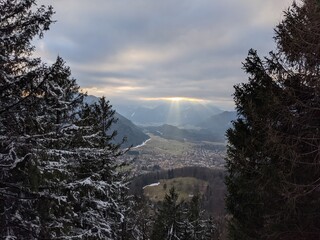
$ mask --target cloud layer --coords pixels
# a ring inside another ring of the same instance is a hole
[[[48,62],[52,62],[58,54],[66,60],[78,82],[89,94],[104,95],[116,103],[142,99],[176,97],[197,98],[211,101],[226,108],[232,108],[232,101],[233,85],[247,80],[241,69],[242,63],[249,49],[254,48],[264,55],[274,48],[273,38],[273,28],[282,18],[282,13],[290,4],[292,0],[270,0],[266,1],[254,0],[163,0],[159,1],[153,0],[39,0],[38,4],[52,5],[56,12],[54,19],[58,21],[53,24],[50,31],[45,34],[45,38],[36,42],[38,55]]]

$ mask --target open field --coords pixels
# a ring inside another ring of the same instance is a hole
[[[189,201],[193,195],[197,194],[202,195],[204,194],[207,188],[208,184],[208,182],[191,177],[177,177],[179,178],[167,179],[161,179],[159,185],[151,186],[146,186],[144,189],[144,195],[150,199],[150,200],[155,202],[162,201],[167,193],[169,193],[170,188],[174,187],[179,196],[178,202],[179,201]]]

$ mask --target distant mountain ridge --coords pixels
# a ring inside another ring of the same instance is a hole
[[[211,105],[205,105],[198,103],[191,103],[187,102],[181,103],[176,103],[164,103],[152,108],[142,107],[119,107],[121,114],[136,124],[143,125],[157,125],[168,124],[176,126],[191,125],[195,125],[200,122],[216,114],[223,112],[222,110],[215,106]]]
[[[148,136],[148,135],[143,132],[141,128],[140,128],[134,124],[129,120],[117,112],[116,112],[114,116],[115,119],[117,119],[117,122],[111,125],[111,127],[108,132],[108,133],[112,133],[113,131],[117,131],[117,135],[114,139],[114,143],[121,143],[123,138],[126,138],[126,141],[120,146],[123,148],[127,148],[131,146],[137,146],[141,144],[151,137]],[[85,97],[84,102],[90,104],[94,104],[94,103],[99,101],[99,98],[91,95]]]
[[[232,121],[236,119],[238,114],[234,111],[225,111],[221,113],[214,115],[199,123],[196,126],[211,132],[212,133],[221,137],[225,138],[226,130],[232,127]]]
[[[196,125],[197,129],[185,129],[179,128],[175,126],[164,124],[160,126],[149,126],[144,128],[148,131],[153,134],[164,138],[176,140],[181,141],[202,141],[221,142],[225,142],[226,138],[225,135],[228,128],[232,127],[231,122],[236,119],[237,115],[235,111],[224,111],[224,112],[214,115],[201,122]]]

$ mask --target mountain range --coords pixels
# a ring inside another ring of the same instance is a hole
[[[226,138],[225,137],[226,130],[232,126],[231,121],[236,119],[236,112],[231,112],[226,111],[221,113],[214,115],[201,122],[196,125],[197,128],[179,128],[175,126],[164,124],[160,126],[154,126],[144,127],[146,131],[153,134],[167,139],[171,139],[181,141],[186,141],[197,142],[201,141],[220,142],[225,142]]]
[[[196,142],[204,141],[219,142],[226,142],[225,133],[227,129],[231,127],[231,121],[237,118],[236,112],[232,111],[223,111],[217,107],[212,105],[204,105],[197,103],[188,103],[182,103],[162,104],[151,108],[138,106],[124,106],[116,107],[115,118],[119,120],[113,125],[109,131],[110,133],[115,130],[118,133],[114,140],[115,143],[120,143],[125,136],[127,141],[121,146],[126,148],[130,146],[136,146],[141,144],[150,138],[146,133],[150,133],[168,139]],[[91,104],[98,102],[99,98],[92,96],[87,96],[84,102]]]
[[[164,124],[168,124],[176,126],[186,126],[191,125],[193,126],[210,117],[216,114],[222,113],[223,111],[217,107],[212,105],[204,105],[199,103],[185,102],[173,102],[171,103],[164,103],[154,107],[148,108],[150,107],[132,106],[131,107],[125,106],[118,106],[117,108],[122,115],[130,120],[134,123],[139,125],[150,126],[158,126]]]
[[[238,114],[234,111],[224,111],[224,112],[212,116],[197,124],[196,126],[209,132],[210,132],[215,135],[218,136],[225,138],[225,134],[227,129],[231,127],[232,127],[232,121],[236,119]]]

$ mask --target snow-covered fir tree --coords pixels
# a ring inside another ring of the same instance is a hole
[[[83,95],[79,91],[79,87],[71,76],[71,72],[61,57],[58,57],[55,63],[46,69],[45,74],[46,82],[41,86],[42,91],[39,96],[41,104],[37,108],[37,124],[38,134],[35,138],[37,145],[35,146],[36,152],[35,158],[37,159],[38,165],[41,175],[41,180],[39,183],[39,199],[37,202],[38,215],[41,223],[40,227],[39,238],[52,239],[68,235],[74,224],[74,210],[69,198],[70,192],[68,183],[73,182],[74,174],[71,167],[75,164],[73,160],[77,155],[71,147],[73,142],[79,131],[79,127],[76,124],[79,119],[83,99]]]
[[[117,239],[119,231],[124,221],[124,207],[120,198],[126,187],[125,187],[122,176],[118,171],[118,165],[116,159],[122,153],[119,149],[119,145],[112,144],[111,141],[115,133],[108,136],[107,132],[112,123],[115,121],[113,117],[114,112],[111,108],[111,105],[102,97],[98,104],[84,106],[76,126],[78,127],[77,133],[68,151],[72,151],[74,155],[73,163],[71,167],[70,171],[74,173],[74,180],[67,185],[70,191],[69,198],[74,210],[76,223],[75,227],[71,232],[74,237],[89,239]]]
[[[0,2],[0,237],[10,239],[32,239],[38,231],[39,223],[38,217],[33,210],[38,189],[39,173],[33,149],[35,143],[32,137],[35,133],[37,119],[34,111],[32,111],[33,107],[38,104],[40,88],[42,84],[46,81],[43,77],[44,68],[40,64],[40,60],[31,56],[33,47],[29,42],[36,36],[42,37],[43,31],[48,30],[50,23],[52,22],[50,18],[53,12],[51,8],[40,7],[35,11],[30,10],[35,2],[31,0],[18,1],[10,0],[5,0]]]
[[[58,57],[55,63],[48,67],[41,63],[39,59],[32,58],[33,47],[30,42],[36,36],[42,36],[43,31],[48,29],[51,22],[52,8],[41,7],[35,10],[35,0],[0,1],[0,56],[0,180],[0,237],[6,239],[128,239],[133,236],[126,233],[131,232],[128,206],[130,202],[126,194],[127,188],[124,182],[124,175],[120,174],[116,159],[122,152],[117,145],[110,143],[115,133],[108,135],[107,131],[114,120],[110,104],[103,98],[94,106],[82,105],[83,95],[79,91],[79,87],[71,76],[70,68],[66,67],[62,58]]]

